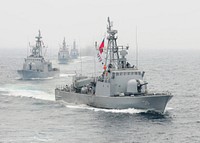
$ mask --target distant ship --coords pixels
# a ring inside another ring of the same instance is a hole
[[[128,53],[128,47],[120,46],[117,45],[117,35],[116,37],[117,30],[113,30],[110,21],[108,17],[107,38],[108,42],[107,47],[105,50],[105,63],[103,68],[104,70],[102,74],[98,77],[94,77],[74,76],[72,85],[68,85],[61,87],[57,87],[55,90],[55,100],[62,100],[69,103],[81,104],[85,104],[93,107],[109,109],[126,109],[130,108],[139,109],[143,109],[149,111],[163,114],[166,106],[169,101],[173,96],[169,92],[163,93],[152,93],[147,90],[147,82],[143,80],[145,72],[140,70],[135,66],[131,66],[131,64],[127,61],[126,56]],[[100,46],[98,51],[102,51],[102,46]]]
[[[74,40],[73,45],[73,47],[70,52],[70,55],[71,59],[77,59],[79,55],[78,49],[76,47],[76,42]]]
[[[25,60],[23,64],[23,69],[17,71],[23,80],[24,79],[42,78],[44,78],[53,77],[59,74],[59,69],[55,68],[52,68],[52,63],[48,61],[45,60],[42,54],[42,49],[44,46],[44,45],[41,39],[42,39],[40,31],[39,30],[39,34],[36,38],[36,45],[31,47],[31,55],[28,56]]]
[[[60,64],[64,64],[68,63],[69,59],[70,59],[69,50],[66,45],[65,38],[64,38],[62,47],[59,49],[58,56],[58,60]]]

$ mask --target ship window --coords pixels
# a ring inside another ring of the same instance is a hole
[[[119,73],[116,73],[116,76],[119,76]]]
[[[137,72],[134,73],[137,75]]]
[[[139,75],[141,75],[141,72],[138,72]]]
[[[122,75],[122,73],[119,74]]]
[[[133,72],[131,72],[131,75],[133,75]]]
[[[130,72],[128,72],[128,75],[130,75]]]
[[[115,77],[115,73],[112,73],[112,79],[116,78]]]

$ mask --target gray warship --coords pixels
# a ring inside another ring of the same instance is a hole
[[[50,61],[46,61],[43,56],[42,53],[42,49],[44,46],[44,45],[41,39],[42,39],[40,31],[39,30],[39,35],[35,37],[36,39],[36,45],[31,47],[31,55],[27,56],[27,58],[25,58],[25,60],[23,64],[23,69],[21,70],[17,70],[22,79],[28,79],[41,78],[45,78],[57,76],[59,73],[59,69],[55,68],[52,68],[52,63]]]
[[[98,77],[74,76],[72,85],[60,86],[55,89],[55,99],[64,101],[70,103],[81,104],[85,104],[93,107],[109,109],[129,109],[127,108],[141,109],[146,111],[164,114],[165,108],[170,99],[173,97],[170,92],[162,93],[152,93],[147,90],[147,83],[144,79],[144,71],[139,70],[136,66],[132,66],[127,62],[126,56],[128,53],[128,47],[118,46],[116,34],[117,34],[117,30],[113,30],[110,21],[108,17],[107,38],[108,42],[106,52],[104,70],[102,75]]]
[[[71,59],[77,59],[79,55],[78,49],[76,47],[76,42],[74,40],[73,45],[73,46],[70,52],[70,55]]]
[[[69,50],[67,47],[65,40],[65,38],[64,38],[62,47],[59,49],[58,56],[58,60],[60,64],[64,64],[68,63],[69,59],[70,59]]]

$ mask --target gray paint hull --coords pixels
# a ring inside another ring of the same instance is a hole
[[[164,113],[165,109],[166,106],[168,102],[172,97],[172,95],[164,95],[160,94],[154,95],[147,94],[146,96],[133,96],[113,97],[99,96],[93,95],[81,94],[77,93],[62,91],[58,89],[56,89],[55,92],[55,96],[56,100],[62,100],[69,103],[81,104],[85,104],[91,106],[99,108],[114,109],[126,109],[130,108],[141,109],[158,112],[159,113]]]
[[[77,59],[79,57],[75,55],[76,56],[71,56],[71,59]]]
[[[19,70],[17,71],[19,75],[20,75],[22,79],[30,79],[39,78],[43,78],[54,77],[59,75],[59,71],[55,70],[57,71],[42,72],[33,71],[29,70]]]
[[[64,58],[58,58],[58,63],[61,64],[67,64],[69,62],[70,58],[68,57]]]
[[[58,60],[58,63],[61,64],[67,64],[69,60],[67,59],[61,59],[63,60]]]
[[[67,64],[69,60],[70,59],[59,59],[58,62],[59,60],[59,64]]]

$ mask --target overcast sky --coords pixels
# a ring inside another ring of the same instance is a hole
[[[191,0],[130,0],[0,0],[0,48],[22,48],[26,49],[29,42],[33,44],[35,40],[34,38],[38,33],[39,28],[42,34],[44,43],[51,49],[58,49],[60,44],[62,43],[63,37],[66,37],[67,44],[72,44],[73,40],[76,40],[78,45],[83,48],[92,45],[96,41],[101,42],[106,32],[107,18],[109,16],[114,25],[114,29],[118,30],[119,45],[125,44],[134,47],[135,45],[136,25],[138,30],[138,42],[140,48],[173,49],[190,48],[196,49],[200,48],[200,2]]]

